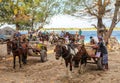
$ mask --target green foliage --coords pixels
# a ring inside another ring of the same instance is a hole
[[[16,23],[22,26],[22,25],[31,26],[29,25],[33,26],[33,24],[39,23],[43,23],[44,24],[48,23],[48,18],[52,17],[53,15],[59,13],[57,12],[60,12],[55,10],[60,8],[58,8],[60,3],[57,2],[59,1],[53,0],[2,0],[0,3],[0,22],[3,23],[1,22],[10,23],[14,23],[12,24]],[[30,19],[26,18],[17,17],[19,15],[23,16],[27,15],[25,16],[29,15],[31,17]],[[32,25],[31,24],[32,21]]]

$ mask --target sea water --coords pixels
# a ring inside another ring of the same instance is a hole
[[[85,41],[86,43],[90,41],[90,36],[97,37],[97,32],[95,31],[82,31],[82,35],[86,36],[85,37]],[[120,31],[113,31],[111,36],[115,36],[120,43]],[[45,30],[50,33],[50,32],[54,32],[58,34],[62,33],[61,32],[60,30]],[[70,32],[68,33],[74,34],[79,31],[72,30],[68,30],[64,32]],[[21,33],[23,34],[27,34],[29,32],[22,31]]]
[[[95,31],[82,31],[82,35],[86,36],[85,37],[85,41],[86,43],[90,41],[90,36],[95,37],[97,37],[97,32]],[[120,43],[120,31],[113,31],[111,36],[115,36]],[[54,30],[49,31],[51,30],[47,31],[50,32],[54,32],[58,34],[60,34],[61,31],[57,30],[52,31]],[[74,34],[79,31],[72,30],[74,31],[71,30],[69,31],[65,31],[70,33],[73,34]]]

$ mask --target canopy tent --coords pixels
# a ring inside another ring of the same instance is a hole
[[[0,34],[8,35],[12,35],[17,31],[12,28],[8,26],[7,26],[1,29],[0,30]]]

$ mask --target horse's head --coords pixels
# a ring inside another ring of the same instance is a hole
[[[11,44],[12,50],[16,50],[18,47],[18,42],[16,41],[12,41]]]
[[[87,54],[87,53],[86,49],[84,45],[78,45],[78,54],[81,56],[85,54]]]
[[[7,41],[7,53],[10,54],[11,52],[11,45],[12,43],[9,38]]]
[[[62,55],[62,46],[57,44],[55,47],[54,51],[55,53],[55,57],[58,61],[59,57]]]
[[[57,61],[58,60],[60,56],[65,57],[65,53],[66,54],[68,50],[67,50],[65,45],[60,42],[59,41],[56,45],[54,50]]]

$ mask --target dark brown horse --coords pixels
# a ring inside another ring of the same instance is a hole
[[[7,54],[10,55],[11,51],[11,42],[9,38],[7,41]]]
[[[18,56],[19,60],[19,66],[21,69],[21,64],[22,54],[22,50],[23,49],[19,48],[18,41],[11,41],[11,47],[13,55],[13,68],[15,69],[16,60],[16,56]]]
[[[18,42],[17,38],[16,40],[9,41],[7,44],[7,47],[10,47],[6,49],[8,49],[12,51],[13,57],[13,68],[15,69],[16,60],[16,56],[18,56],[19,60],[19,65],[21,69],[21,62],[22,60],[23,64],[26,64],[27,54],[27,43]]]

